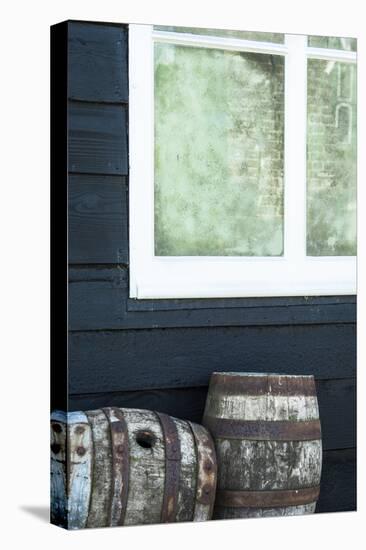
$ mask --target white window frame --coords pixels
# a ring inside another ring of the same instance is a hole
[[[150,25],[129,25],[129,151],[130,173],[130,297],[142,299],[169,298],[204,298],[237,297],[292,296],[356,294],[356,257],[340,256],[318,257],[306,256],[306,136],[307,114],[307,58],[312,58],[356,63],[356,52],[307,47],[307,36],[289,34],[285,36],[285,44],[276,44],[231,38],[157,31]],[[153,45],[155,41],[192,46],[283,55],[285,59],[284,190],[284,255],[280,257],[165,256],[154,256],[154,50]]]

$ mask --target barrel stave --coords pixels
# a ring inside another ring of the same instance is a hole
[[[204,415],[205,417],[224,418],[229,418],[233,420],[243,420],[252,421],[256,420],[267,421],[279,421],[283,420],[294,421],[305,421],[319,418],[319,410],[316,396],[282,396],[262,395],[258,396],[244,395],[226,395],[221,392],[216,392],[213,394],[208,393]]]
[[[90,424],[93,444],[93,452],[92,461],[93,465],[92,472],[92,479],[90,505],[87,523],[87,527],[103,527],[110,524],[110,509],[112,494],[112,452],[110,426],[107,416],[103,410],[93,410],[85,412]]]
[[[217,439],[216,444],[217,461],[219,466],[218,488],[230,490],[250,490],[257,491],[270,489],[295,489],[299,487],[310,487],[320,483],[321,442],[317,440],[301,442],[289,441],[263,441],[231,440]]]
[[[92,460],[92,442],[91,429],[86,415],[82,412],[74,412],[67,415],[67,467],[68,525],[68,529],[79,529],[86,526],[88,515],[91,490]]]
[[[164,493],[165,465],[165,456],[163,432],[154,412],[137,409],[122,409],[126,419],[130,452],[129,491],[124,524],[129,525],[148,524],[159,523],[163,501]]]

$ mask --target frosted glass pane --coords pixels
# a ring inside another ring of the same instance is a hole
[[[313,59],[308,61],[308,144],[307,167],[307,255],[321,256],[334,255],[356,255],[356,68],[353,64]]]
[[[317,47],[335,49],[353,51],[357,50],[357,38],[348,38],[320,36],[308,36],[308,45],[312,47]]]
[[[284,61],[282,57],[262,54],[242,53],[155,43],[155,255],[279,256],[283,254],[283,169]]]
[[[154,26],[154,30],[159,30],[173,32],[187,33],[191,34],[208,35],[220,37],[234,38],[275,43],[284,43],[284,34],[278,33],[272,33],[252,31],[226,30],[221,29],[199,28],[180,27],[172,26]]]

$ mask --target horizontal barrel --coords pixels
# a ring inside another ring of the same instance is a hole
[[[132,525],[188,521],[203,521],[211,519],[215,495],[217,473],[215,449],[212,438],[203,426],[177,419],[161,413],[139,409],[112,408],[66,414],[56,410],[51,416],[51,522],[70,529],[124,525]]]
[[[304,514],[314,512],[319,493],[322,459],[321,430],[315,384],[313,376],[297,376],[270,374],[238,373],[213,373],[210,382],[204,415],[203,424],[213,435],[216,449],[218,469],[217,496],[215,504],[214,519]]]

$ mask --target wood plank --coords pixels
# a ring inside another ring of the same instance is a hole
[[[197,309],[192,309],[193,300],[188,301],[187,309],[180,308],[176,310],[174,304],[172,310],[155,308],[153,303],[150,311],[134,311],[129,308],[132,301],[128,297],[128,269],[120,266],[109,269],[83,268],[71,268],[69,274],[69,321],[71,330],[87,330],[149,328],[220,326],[257,326],[280,325],[342,323],[354,323],[356,316],[356,305],[353,297],[319,297],[310,301],[304,298],[258,299],[243,299],[232,307],[232,301],[225,307],[226,301],[214,300],[212,307],[209,301],[197,300]]]
[[[321,487],[319,500],[317,504],[316,513],[328,512],[349,511],[356,510],[357,505],[356,500],[356,449],[347,449],[343,450],[326,451],[323,456],[323,469],[321,481]]]
[[[77,172],[95,174],[128,175],[127,125],[127,119],[126,106],[69,101],[68,113],[69,127],[69,172]]]
[[[206,386],[212,371],[275,372],[297,374],[314,374],[316,378],[324,379],[354,377],[356,372],[355,347],[356,336],[354,325],[298,325],[271,327],[221,327],[186,329],[143,330],[137,331],[85,332],[69,333],[69,393],[92,393],[102,391],[132,390],[168,387]]]
[[[194,388],[180,388],[156,389],[135,391],[109,392],[104,392],[89,394],[69,394],[69,411],[88,410],[92,410],[105,407],[114,407],[144,409],[155,410],[175,417],[200,423],[202,418],[207,391],[207,386]]]
[[[216,298],[194,299],[156,299],[152,300],[142,299],[129,299],[127,305],[129,311],[149,312],[150,311],[173,311],[199,309],[218,309],[222,308],[229,309],[245,307],[276,306],[287,306],[291,305],[298,306],[306,306],[352,304],[356,304],[356,296],[349,295],[341,296],[336,296],[272,297],[254,298],[250,297],[246,298]]]
[[[112,102],[126,102],[128,98],[128,45],[127,26],[118,25],[85,23],[72,21],[68,23],[69,49],[69,98],[89,101]]]
[[[70,174],[68,190],[69,240],[69,263],[84,264],[128,263],[127,189],[125,177],[114,176],[74,175]]]
[[[348,448],[356,446],[356,378],[332,380],[316,381],[320,416],[323,442],[326,449]]]
[[[96,409],[111,406],[133,408],[144,408],[152,410],[157,410],[166,414],[201,424],[207,392],[207,386],[202,387],[155,389],[125,392],[104,392],[92,394],[70,394],[69,399],[69,409],[74,411],[81,410]],[[356,439],[355,428],[355,400],[356,388],[355,379],[316,380],[316,384],[322,430],[323,449],[327,450],[343,448],[351,448],[355,446]]]

